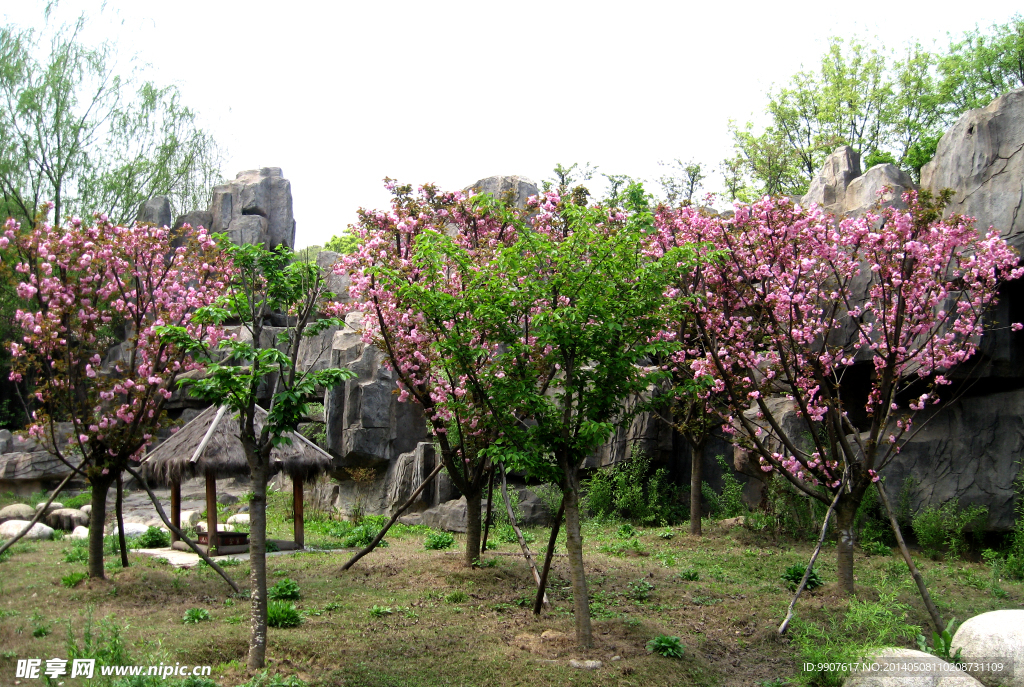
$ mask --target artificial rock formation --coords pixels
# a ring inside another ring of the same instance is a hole
[[[270,249],[283,244],[292,249],[295,245],[295,228],[290,181],[283,178],[281,168],[270,167],[238,173],[235,179],[225,184],[214,187],[210,210],[212,214],[212,225],[210,229],[215,232],[227,232],[235,244],[262,243]]]

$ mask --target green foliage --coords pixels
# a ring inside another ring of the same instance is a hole
[[[966,32],[960,40],[951,42],[947,54],[938,60],[938,69],[940,76],[940,86],[943,97],[950,105],[951,112],[960,112],[984,106],[1003,93],[1024,86],[1024,18],[1018,13],[1005,24],[991,26],[986,34],[977,29]]]
[[[183,624],[197,624],[201,622],[208,622],[212,620],[210,614],[206,609],[198,608],[188,608],[183,617]]]
[[[955,653],[951,653],[952,646],[951,645],[955,627],[956,619],[951,618],[944,629],[941,634],[933,631],[932,636],[932,643],[930,647],[924,634],[918,634],[916,639],[919,650],[923,652],[931,653],[947,661],[956,662],[961,660],[961,653],[962,649],[959,647]]]
[[[62,585],[69,588],[73,588],[88,577],[87,573],[81,572],[73,572],[62,577],[61,580]]]
[[[64,498],[62,502],[65,508],[81,508],[82,506],[90,504],[92,496],[90,487],[81,493],[69,498]]]
[[[790,590],[795,591],[803,578],[806,571],[806,566],[801,564],[794,564],[786,568],[781,578],[788,583]],[[804,587],[809,591],[816,589],[824,584],[813,568]]]
[[[699,572],[695,569],[691,567],[680,571],[677,575],[680,579],[687,581],[698,581],[700,577]]]
[[[627,596],[637,602],[644,602],[648,601],[655,587],[647,578],[641,578],[628,584],[628,589]]]
[[[369,545],[383,527],[374,521],[369,516],[362,518],[362,524],[352,528],[343,538],[341,543],[344,548],[363,548]],[[388,547],[388,542],[382,539],[378,544],[379,547]]]
[[[75,634],[71,619],[67,619],[67,632],[65,641],[66,655],[69,661],[76,659],[95,659],[98,665],[131,665],[133,661],[122,633],[128,628],[116,623],[113,615],[108,616],[98,624],[98,629],[94,624],[92,614],[92,606],[87,611],[82,631],[82,640],[80,645]]]
[[[702,483],[702,496],[709,506],[710,514],[713,519],[730,518],[745,514],[749,511],[742,499],[743,485],[736,479],[733,468],[728,462],[723,455],[717,455],[716,460],[722,470],[723,489],[720,495],[715,492],[706,481]]]
[[[913,519],[913,528],[919,544],[924,552],[931,557],[937,557],[945,546],[950,558],[961,558],[968,548],[964,533],[966,527],[973,524],[976,533],[983,532],[988,512],[986,507],[973,504],[961,510],[957,499],[954,498],[938,507],[930,506],[921,510]]]
[[[469,598],[465,592],[461,590],[455,590],[444,597],[445,602],[451,604],[458,604],[466,602]]]
[[[887,556],[891,555],[891,548],[881,541],[866,541],[862,543],[862,548],[864,552],[870,555],[883,556]]]
[[[7,143],[0,152],[0,188],[4,211],[31,225],[40,204],[52,199],[58,222],[73,214],[88,218],[93,212],[105,212],[116,225],[134,220],[140,202],[159,194],[171,198],[172,214],[208,204],[210,189],[219,179],[220,156],[211,137],[196,126],[197,114],[182,104],[178,89],[138,81],[134,73],[115,74],[115,44],[82,40],[84,17],[72,26],[49,26],[37,31],[8,25],[0,28],[0,52],[3,56],[3,76],[0,81],[0,137]]]
[[[646,646],[648,652],[656,653],[664,657],[678,659],[683,658],[685,647],[678,636],[658,635],[649,641]]]
[[[297,600],[301,597],[300,589],[297,583],[286,577],[278,582],[267,590],[267,598],[273,600]]]
[[[86,563],[88,560],[88,540],[72,540],[73,542],[71,546],[65,548],[63,559],[65,563]]]
[[[683,491],[670,481],[667,470],[662,467],[650,472],[650,458],[637,444],[633,444],[629,460],[611,467],[595,470],[589,478],[580,483],[586,493],[585,508],[592,514],[600,517],[613,515],[645,524],[676,524],[684,520],[688,512],[683,505]]]
[[[146,531],[134,539],[132,548],[141,548],[146,549],[166,547],[170,547],[170,535],[162,529],[151,525]]]
[[[359,238],[349,233],[333,236],[324,246],[324,250],[336,252],[343,255],[352,254],[358,249],[358,244]]]
[[[369,610],[369,616],[376,618],[380,618],[394,613],[394,609],[392,607],[388,607],[377,605],[373,605]]]
[[[447,549],[453,547],[455,543],[454,536],[448,532],[433,532],[426,537],[424,541],[424,548],[430,550],[438,550]]]
[[[267,608],[267,625],[271,627],[280,628],[284,628],[297,627],[302,621],[301,615],[293,603],[283,600],[269,600]]]

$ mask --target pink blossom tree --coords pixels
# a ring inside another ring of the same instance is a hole
[[[400,401],[413,400],[423,407],[449,477],[467,500],[467,539],[463,562],[470,567],[481,553],[481,494],[492,466],[487,450],[501,431],[492,412],[494,382],[502,376],[489,352],[494,345],[474,314],[475,303],[466,298],[475,275],[483,276],[496,248],[516,240],[514,225],[500,202],[481,198],[470,200],[460,193],[442,193],[429,184],[418,190],[385,180],[394,197],[389,212],[360,210],[360,220],[352,230],[358,239],[359,250],[342,258],[335,271],[352,275],[350,291],[357,311],[363,312],[363,341],[383,349],[401,387]]]
[[[732,220],[711,219],[686,210],[661,213],[656,220],[665,245],[673,245],[677,237],[727,250],[726,260],[704,260],[689,295],[697,296],[693,311],[702,346],[691,346],[693,372],[713,379],[709,393],[718,393],[727,403],[726,427],[758,457],[764,471],[778,473],[801,492],[835,509],[839,536],[837,550],[840,589],[850,594],[854,588],[853,563],[854,515],[866,492],[913,434],[914,414],[939,401],[941,388],[949,383],[944,374],[976,352],[987,307],[994,303],[1000,280],[1019,278],[1018,257],[993,230],[980,238],[969,217],[941,218],[942,201],[907,194],[908,211],[886,207],[876,214],[837,222],[817,208],[804,209],[785,199],[764,199],[750,206],[738,206]],[[869,366],[867,397],[856,398],[843,383],[859,366]],[[795,413],[800,436],[783,428],[783,414]],[[772,396],[789,400],[779,404]]]
[[[137,464],[163,422],[163,410],[180,375],[197,366],[186,350],[164,340],[155,329],[168,324],[189,327],[194,336],[215,342],[221,335],[220,328],[190,323],[194,310],[212,304],[224,288],[230,268],[222,261],[220,249],[204,229],[114,225],[101,214],[91,225],[75,218],[60,226],[41,221],[32,230],[8,220],[0,247],[12,247],[17,255],[18,295],[32,305],[15,316],[24,336],[9,345],[14,359],[11,379],[31,378],[35,385],[30,435],[43,441],[60,459],[73,466],[68,452],[80,455],[79,469],[93,486],[89,552],[89,576],[103,578],[103,531],[107,493],[124,469]],[[72,423],[72,442],[63,449],[57,440],[55,425],[59,420]]]

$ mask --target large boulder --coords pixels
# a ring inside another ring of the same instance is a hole
[[[464,496],[458,499],[445,502],[424,511],[420,514],[420,523],[435,529],[463,533],[467,532],[467,500]],[[482,501],[481,518],[486,512],[486,501]]]
[[[10,430],[4,429],[0,429],[0,454],[5,454],[14,451],[14,437]]]
[[[972,110],[962,115],[955,125],[940,139],[934,158],[922,168],[921,186],[936,192],[950,187],[955,193],[946,212],[974,216],[980,229],[996,228],[1009,243],[1019,249],[1024,247],[1024,121],[1024,89],[1017,89],[996,99],[984,108]]]
[[[14,538],[30,524],[31,520],[10,520],[0,525],[0,540],[5,540]],[[38,522],[33,524],[30,530],[24,535],[23,539],[32,540],[47,540],[52,539],[55,530],[42,523]]]
[[[26,504],[13,504],[0,509],[0,524],[13,520],[31,520],[34,516],[36,512],[34,508]]]
[[[801,200],[802,206],[818,205],[827,211],[839,216],[845,213],[847,188],[853,180],[861,174],[860,155],[849,146],[842,146],[826,158],[808,190]]]
[[[234,243],[264,243],[269,249],[283,244],[293,249],[295,245],[295,228],[290,181],[283,178],[281,168],[270,167],[257,170],[239,172],[235,179],[213,188],[210,210],[212,232],[228,232]]]
[[[988,612],[970,618],[961,625],[954,635],[951,646],[954,653],[959,650],[962,658],[969,666],[968,671],[986,685],[993,687],[997,685],[1004,687],[1024,687],[1024,610],[1014,609]],[[971,663],[984,664],[1008,660],[1013,662],[1014,670],[1012,677],[1007,677],[1005,673],[972,669]]]
[[[399,401],[394,371],[384,363],[385,356],[379,349],[362,341],[362,313],[354,312],[345,317],[346,327],[336,332],[332,344],[331,367],[347,367],[357,375],[325,393],[326,446],[337,458],[334,465],[340,469],[350,467],[384,469],[402,454],[414,451],[419,443],[429,439],[421,406],[411,400]]]
[[[125,537],[133,537],[142,535],[148,530],[148,526],[144,523],[132,522],[126,522],[124,525],[124,531]],[[110,536],[118,536],[120,531],[116,524],[115,524],[110,532]]]
[[[421,441],[413,451],[403,453],[379,469],[357,468],[353,470],[343,470],[336,473],[339,480],[333,506],[342,515],[351,516],[357,513],[392,515],[397,508],[405,503],[436,465],[436,458],[433,444]],[[412,512],[423,510],[436,503],[440,494],[440,485],[435,478],[420,494],[410,508]]]
[[[931,654],[915,650],[902,648],[886,648],[874,652],[871,657],[871,664],[877,664],[881,669],[876,672],[856,672],[844,681],[844,687],[982,687],[981,683],[966,673],[957,669],[946,661]],[[934,670],[904,671],[884,671],[885,666],[901,666],[911,664],[931,666]]]
[[[159,227],[170,227],[172,218],[170,200],[165,196],[156,196],[140,203],[136,218],[136,223],[146,223],[155,225]]]
[[[78,509],[70,508],[61,508],[50,511],[46,516],[46,521],[49,526],[55,529],[70,532],[80,526],[88,526],[90,520],[89,515]]]
[[[844,213],[848,215],[859,216],[872,209],[877,204],[888,205],[902,210],[908,208],[902,197],[905,192],[916,188],[909,175],[894,165],[886,163],[873,166],[862,175],[852,180],[846,190],[844,202]]]
[[[88,527],[82,526],[77,526],[73,531],[68,537],[69,539],[80,540],[84,540],[89,538],[89,531]]]
[[[524,208],[529,197],[537,195],[539,191],[537,184],[531,180],[518,176],[507,176],[499,175],[481,179],[463,190],[467,193],[488,193],[500,199],[507,199],[513,202],[518,208]]]
[[[38,512],[45,508],[46,510],[44,517],[54,511],[59,509],[63,509],[64,507],[63,503],[55,501],[48,503],[46,502],[39,502],[35,507],[35,511]]]

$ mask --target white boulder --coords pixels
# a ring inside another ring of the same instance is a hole
[[[238,513],[231,516],[227,519],[227,523],[232,525],[237,524],[243,524],[247,525],[250,524],[250,515],[247,513]]]
[[[970,663],[997,663],[1001,660],[1012,660],[1014,667],[1013,676],[1009,678],[996,672],[970,671],[972,675],[987,685],[1001,685],[1005,687],[1024,687],[1024,609],[1007,609],[984,613],[966,620],[955,633],[952,642],[952,652],[961,651],[961,658]]]
[[[0,523],[12,520],[31,520],[34,516],[36,511],[31,506],[24,504],[13,504],[0,509]]]
[[[874,652],[871,656],[872,661],[880,665],[913,663],[926,664],[938,667],[942,665],[945,669],[915,674],[907,672],[888,673],[884,671],[853,673],[844,683],[844,687],[982,687],[981,683],[966,673],[955,669],[949,663],[934,655],[920,651],[902,648],[885,648]]]
[[[124,524],[125,537],[131,537],[138,536],[144,533],[148,530],[148,526],[146,524],[134,522],[128,522]],[[111,536],[119,536],[119,528],[115,525],[111,532]]]
[[[0,525],[0,539],[11,539],[17,536],[31,521],[28,520],[10,520]],[[52,539],[54,533],[53,529],[44,524],[37,522],[32,527],[24,536],[23,539],[34,540],[47,540]]]
[[[84,526],[77,526],[74,530],[67,538],[72,539],[88,539],[89,535],[89,528]]]

